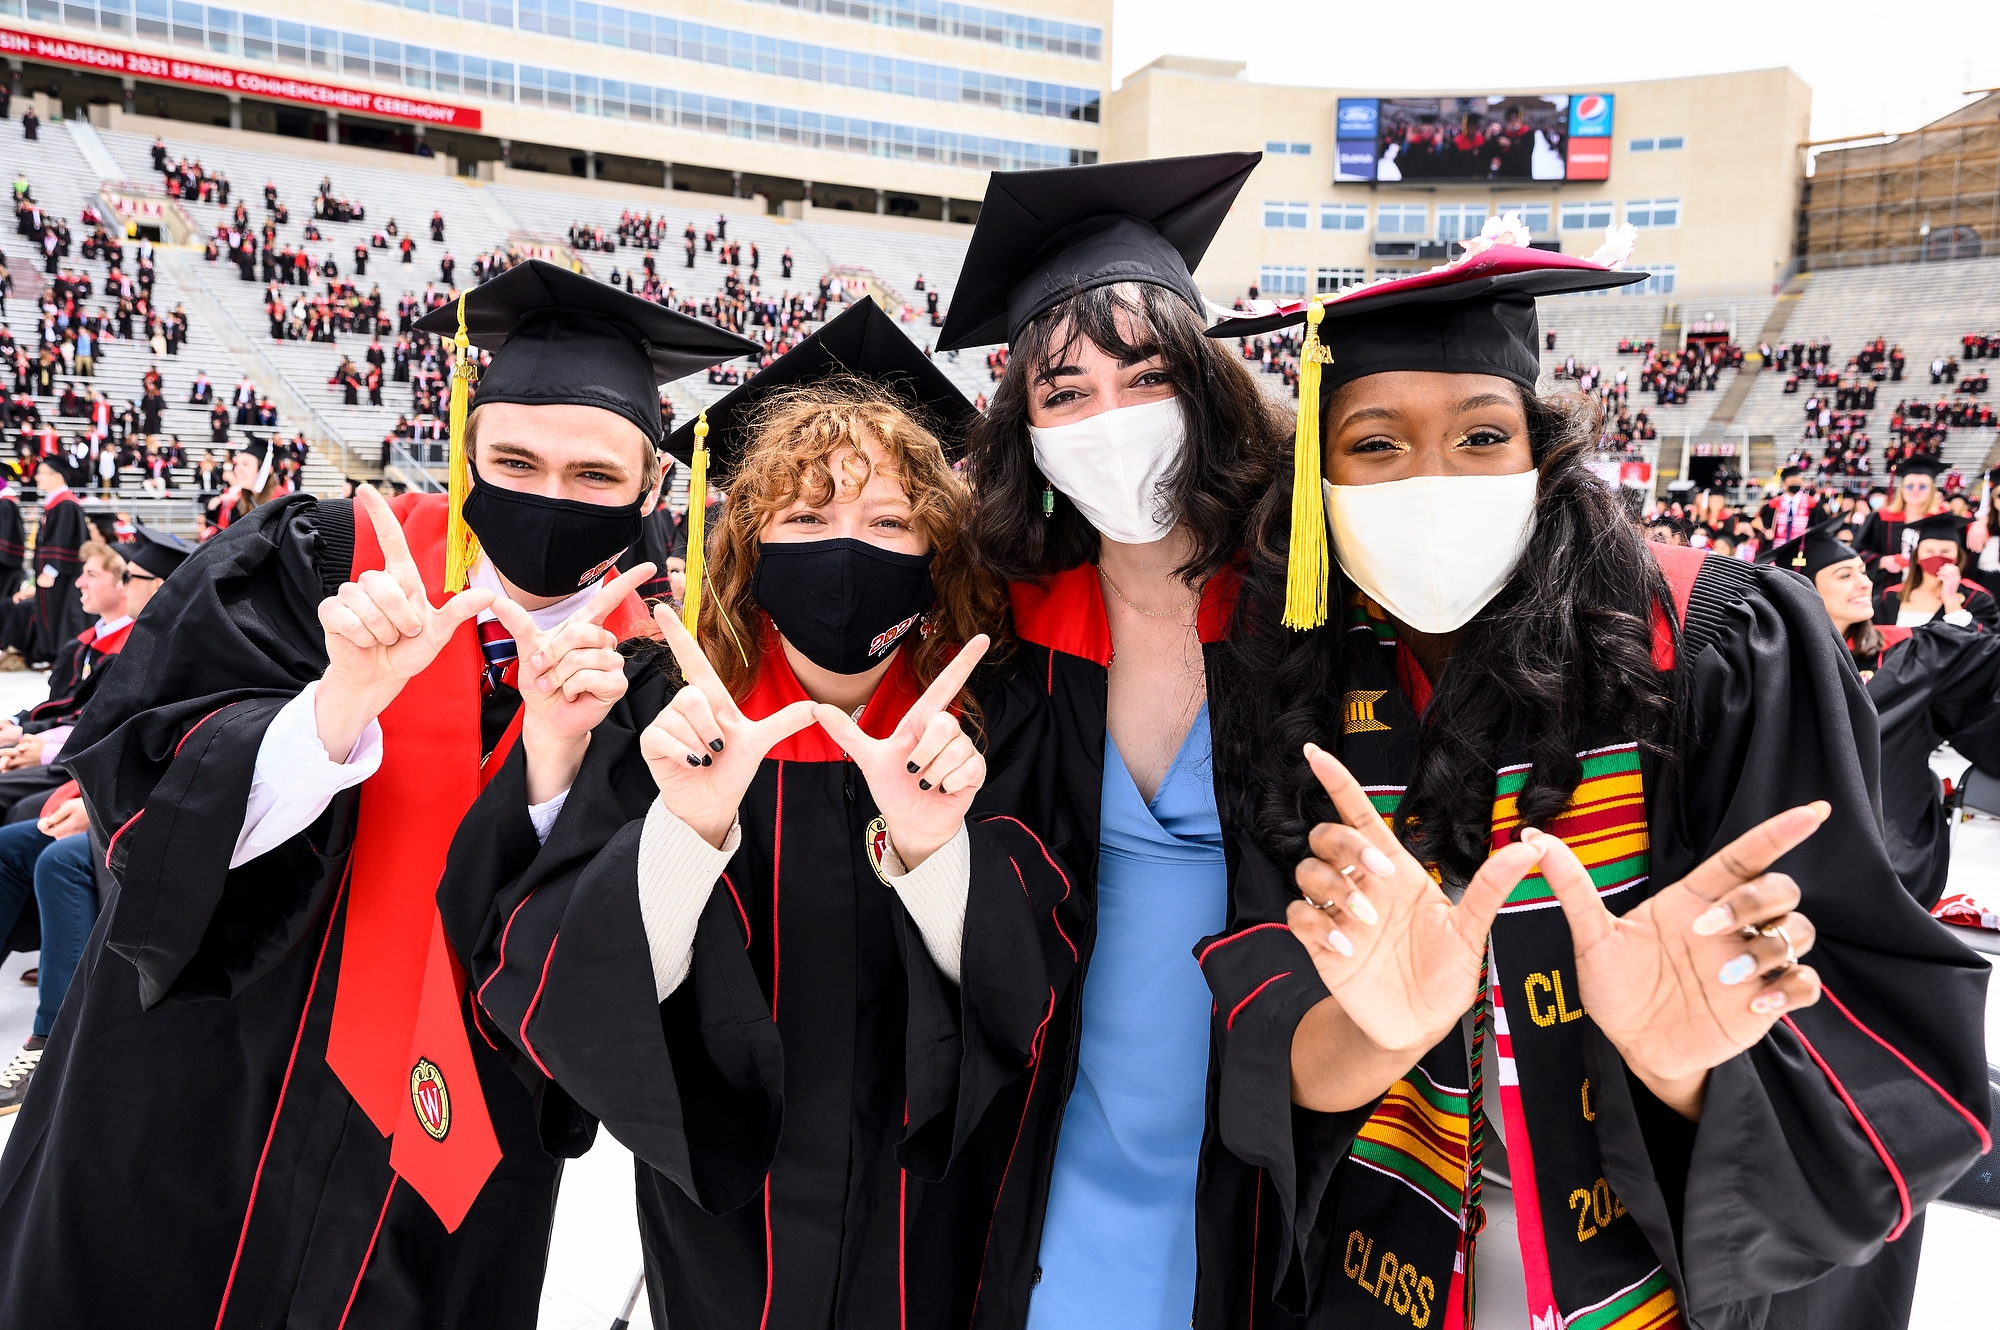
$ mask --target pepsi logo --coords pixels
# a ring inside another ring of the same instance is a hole
[[[1579,119],[1589,120],[1602,117],[1608,110],[1606,100],[1602,95],[1590,94],[1580,97],[1577,106],[1577,115]]]

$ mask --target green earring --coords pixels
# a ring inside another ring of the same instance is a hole
[[[1055,504],[1055,496],[1052,486],[1045,486],[1042,501],[1042,511],[1044,518],[1052,517]]]

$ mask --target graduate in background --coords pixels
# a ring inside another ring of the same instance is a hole
[[[657,495],[657,383],[747,352],[752,343],[548,265],[530,262],[433,313],[426,329],[493,351],[467,429],[455,433],[452,494],[320,501],[300,494],[257,507],[206,544],[164,585],[65,748],[116,885],[0,1163],[0,1327],[141,1323],[170,1330],[286,1325],[527,1327],[534,1324],[560,1160],[587,1147],[592,1126],[558,1091],[531,1095],[475,1029],[431,899],[451,835],[520,714],[507,631],[479,613],[503,590],[542,628],[573,616],[599,640],[649,626],[625,579],[599,585]],[[622,673],[595,682],[621,693]]]
[[[1832,623],[1847,644],[1880,718],[1881,788],[1885,842],[1901,882],[1918,903],[1931,910],[1943,895],[1949,874],[1951,835],[1939,780],[1929,765],[1932,754],[1946,742],[1979,768],[2000,773],[2000,635],[1979,628],[1968,613],[1955,620],[1949,616],[1911,627],[1875,623],[1871,587],[1861,555],[1838,540],[1839,522],[1825,522],[1794,541],[1768,552],[1763,560],[1811,580]]]
[[[1222,571],[1239,556],[1247,517],[1285,455],[1286,423],[1235,349],[1204,337],[1204,303],[1192,274],[1259,158],[1253,152],[992,175],[938,350],[1009,342],[1006,368],[970,445],[966,473],[978,500],[974,528],[983,558],[1009,580],[1018,650],[1058,716],[1056,753],[1078,839],[1077,886],[1091,922],[1076,942],[1088,977],[1057,1006],[1043,1038],[1045,1073],[1023,1118],[1019,1152],[996,1218],[981,1298],[981,1324],[1048,1330],[1174,1327],[1251,1307],[1250,1292],[1206,1276],[1249,1233],[1253,1173],[1222,1150],[1206,1100],[1212,1000],[1189,949],[1226,920],[1228,868],[1210,761],[1214,696],[1203,673],[1201,639],[1227,615]]]
[[[1519,219],[1497,219],[1457,264],[1216,330],[1223,337],[1306,324],[1297,467],[1261,503],[1233,634],[1214,660],[1227,706],[1217,769],[1241,820],[1229,928],[1203,945],[1214,994],[1219,1130],[1233,1155],[1261,1169],[1258,1237],[1214,1272],[1219,1292],[1244,1297],[1196,1325],[1244,1324],[1253,1287],[1312,1326],[1470,1323],[1485,1161],[1504,1135],[1530,1317],[1539,1322],[1878,1330],[1908,1323],[1924,1209],[1990,1144],[1983,1050],[1985,965],[1936,925],[1901,886],[1879,822],[1881,788],[1873,709],[1809,585],[1783,571],[1646,542],[1586,465],[1597,430],[1587,403],[1540,397],[1536,296],[1623,285],[1644,275],[1612,270],[1630,238],[1613,236],[1600,262],[1535,251]]]
[[[1068,846],[1041,677],[1016,662],[981,662],[1005,606],[964,537],[971,496],[948,466],[973,409],[891,320],[864,298],[675,435],[669,446],[686,462],[705,444],[732,482],[700,586],[699,646],[665,606],[655,609],[686,684],[676,692],[657,654],[633,659],[628,693],[587,733],[531,701],[520,747],[462,825],[438,899],[486,1014],[531,1082],[548,1075],[634,1151],[652,1322],[685,1330],[965,1324],[973,1315],[989,1241],[1019,1241],[993,1225],[994,1198],[1009,1176],[1025,1100],[1046,1080],[1045,1023],[1072,986],[1082,906],[1062,865]],[[530,825],[529,806],[561,808],[552,826]]]
[[[1855,549],[1861,554],[1878,589],[1884,589],[1902,577],[1909,565],[1914,540],[1907,525],[1944,510],[1946,506],[1935,481],[1943,465],[1934,459],[1919,457],[1904,460],[1893,471],[1894,486],[1882,507],[1869,513],[1862,521],[1856,537]]]
[[[247,515],[257,507],[271,502],[288,492],[288,486],[274,468],[270,440],[246,434],[246,443],[231,454],[226,471],[226,488],[206,505],[205,516],[210,525],[219,530]]]
[[[85,478],[84,470],[57,453],[38,459],[35,481],[42,507],[34,545],[34,607],[28,656],[32,663],[53,662],[62,648],[90,625],[91,617],[83,610],[74,587],[82,567],[78,551],[91,538],[90,527],[78,496],[71,487]]]
[[[1876,599],[1876,622],[1907,628],[1930,622],[1946,622],[1962,627],[1978,626],[1988,631],[2000,631],[2000,604],[1990,592],[1964,576],[1969,564],[1966,533],[1971,520],[1946,511],[1904,524],[1909,564],[1901,580],[1883,589]]]

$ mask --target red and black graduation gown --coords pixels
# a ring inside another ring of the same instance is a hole
[[[989,776],[969,816],[972,858],[960,984],[944,977],[868,853],[877,812],[865,780],[821,728],[808,727],[767,754],[741,806],[742,843],[706,901],[688,980],[660,1002],[638,900],[637,859],[643,820],[657,793],[636,738],[674,693],[658,658],[633,661],[630,690],[593,733],[583,766],[545,846],[527,820],[524,760],[512,757],[461,827],[439,897],[453,941],[474,980],[485,1029],[533,1085],[552,1078],[637,1155],[639,1210],[654,1323],[683,1330],[1004,1324],[988,1307],[996,1264],[1011,1277],[1019,1263],[1019,1231],[994,1215],[995,1195],[1020,1190],[1032,1161],[1023,1126],[1048,1108],[1060,1075],[1044,1043],[1052,1010],[1071,1000],[1080,923],[1039,680],[1005,660],[973,674]],[[774,637],[768,637],[759,680],[740,705],[760,717],[804,696]],[[885,736],[920,693],[899,655],[862,715],[863,730]]]
[[[33,555],[33,567],[37,577],[43,569],[54,569],[53,583],[45,588],[37,584],[34,598],[35,610],[27,654],[32,661],[53,660],[64,645],[90,626],[90,615],[83,611],[75,583],[83,565],[79,553],[82,545],[93,538],[83,509],[73,490],[63,489],[44,502]]]
[[[1886,644],[1877,660],[1856,662],[1870,673],[1866,687],[1880,717],[1884,828],[1888,852],[1905,887],[1926,910],[1936,905],[1945,890],[1951,855],[1950,819],[1944,808],[1939,781],[1929,764],[1931,755],[1945,742],[1983,770],[2000,771],[2000,635],[1933,621],[1912,629],[1877,627]]]
[[[94,624],[59,651],[49,673],[49,699],[17,715],[16,720],[25,733],[34,734],[76,723],[86,705],[110,676],[110,668],[128,639],[133,625],[129,624],[100,638]],[[9,814],[32,815],[25,801],[32,799],[34,810],[40,810],[40,795],[69,779],[61,766],[50,764],[0,772],[0,821],[21,819]]]
[[[1878,591],[1893,581],[1900,580],[1902,573],[1881,567],[1883,557],[1901,556],[1909,552],[1905,547],[1905,529],[1908,524],[1902,514],[1880,509],[1869,513],[1858,528],[1853,546],[1860,555]]]
[[[1878,1330],[1908,1323],[1924,1210],[1989,1143],[1982,1025],[1986,966],[1934,924],[1900,884],[1881,829],[1881,762],[1872,707],[1811,586],[1787,572],[1675,551],[1665,569],[1691,597],[1677,653],[1661,631],[1655,660],[1677,669],[1686,738],[1671,776],[1650,756],[1640,761],[1647,875],[1600,885],[1610,909],[1621,913],[1769,816],[1821,797],[1836,811],[1814,836],[1774,866],[1796,878],[1819,937],[1809,958],[1826,985],[1821,1004],[1785,1016],[1760,1043],[1710,1072],[1701,1121],[1691,1125],[1650,1096],[1574,1002],[1551,1001],[1559,976],[1576,992],[1560,911],[1529,909],[1496,927],[1494,992],[1506,1015],[1484,1032],[1488,1116],[1504,1106],[1518,1223],[1541,1239],[1522,1253],[1527,1282],[1575,1289],[1616,1267],[1641,1295],[1590,1325],[1682,1325],[1703,1330]],[[1198,951],[1217,1003],[1199,1222],[1196,1327],[1384,1327],[1415,1324],[1409,1265],[1441,1295],[1450,1287],[1456,1220],[1407,1170],[1354,1162],[1364,1125],[1407,1115],[1409,1101],[1341,1114],[1315,1113],[1290,1104],[1290,1046],[1299,1019],[1327,993],[1284,919],[1294,882],[1231,817],[1227,783],[1222,801],[1232,874],[1230,926]],[[1361,781],[1394,807],[1427,691],[1419,670],[1394,667],[1378,628],[1337,619],[1349,684],[1363,687],[1360,725],[1348,692],[1346,734],[1329,736]],[[1400,1204],[1448,1230],[1429,1262],[1380,1242]],[[1536,944],[1557,959],[1525,981],[1510,973],[1506,939],[1539,926]],[[1226,647],[1208,645],[1211,699],[1228,705]],[[1423,1065],[1444,1078],[1468,1074],[1457,1031],[1450,1066]],[[1496,836],[1508,803],[1505,765],[1496,777]],[[1523,1104],[1531,1152],[1516,1129]],[[1464,1187],[1465,1173],[1428,1180]]]
[[[145,1324],[152,1327],[533,1326],[561,1157],[587,1149],[590,1125],[565,1109],[559,1092],[531,1095],[467,1025],[429,893],[458,813],[475,795],[483,748],[478,647],[470,622],[384,714],[384,767],[282,847],[230,869],[263,732],[282,705],[326,669],[317,603],[361,567],[381,566],[371,528],[357,533],[351,502],[295,496],[259,508],[202,548],[156,596],[68,745],[94,827],[112,829],[106,903],[0,1166],[0,1326]],[[429,583],[442,582],[443,497],[410,495],[393,501]],[[371,820],[370,802],[387,791],[387,821]]]
[[[11,489],[0,495],[0,600],[10,596],[19,589],[26,551],[25,542],[25,528],[18,497]]]

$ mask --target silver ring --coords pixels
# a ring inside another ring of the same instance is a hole
[[[1338,870],[1343,877],[1351,877],[1356,870],[1356,866],[1351,864]]]
[[[1335,908],[1337,902],[1331,899],[1323,903],[1313,901],[1302,894],[1302,899],[1312,908],[1318,911],[1324,912]]]
[[[1783,939],[1786,945],[1786,956],[1779,969],[1788,969],[1797,964],[1797,955],[1794,943],[1786,929],[1781,924],[1771,924],[1757,930],[1759,934],[1765,937],[1776,936]]]

